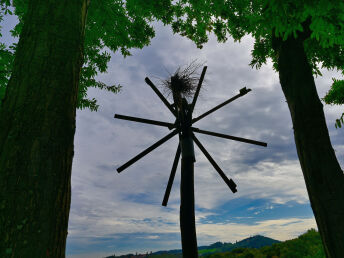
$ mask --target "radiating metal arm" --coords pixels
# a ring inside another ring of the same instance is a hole
[[[145,79],[145,81],[153,90],[163,102],[172,113],[175,117],[176,115],[176,111],[173,109],[171,105],[166,99],[160,92],[157,88],[150,80],[147,76]]]
[[[246,89],[246,87],[245,87],[241,89],[240,88],[240,93],[237,95],[231,98],[215,107],[208,111],[196,118],[192,119],[192,123],[194,123],[198,121],[206,116],[222,107],[238,98],[247,94],[252,89]]]
[[[174,179],[178,164],[180,158],[181,150],[180,144],[179,144],[177,149],[175,157],[172,168],[168,182],[165,192],[162,204],[162,206],[167,206],[168,201],[171,190],[173,183]]]
[[[267,143],[253,140],[248,139],[224,134],[214,132],[203,130],[197,128],[191,127],[194,132],[196,132],[208,135],[224,138],[237,141],[253,144],[262,146],[267,147]]]
[[[221,169],[210,155],[206,150],[204,147],[196,137],[194,134],[192,134],[193,138],[193,139],[196,144],[201,150],[207,158],[209,161],[220,175],[225,182],[231,190],[233,193],[237,192],[236,185],[232,179],[228,179],[227,177]]]
[[[176,129],[155,143],[133,158],[117,169],[118,173],[119,173],[137,161],[150,152],[171,138],[175,135],[179,133],[179,131],[180,130]]]
[[[155,125],[167,127],[170,129],[171,129],[176,126],[175,125],[171,123],[159,121],[154,120],[146,119],[135,117],[128,116],[117,114],[116,115],[115,113],[114,118],[126,120],[143,123]]]
[[[202,83],[204,79],[205,74],[207,69],[207,65],[206,67],[205,65],[202,71],[201,76],[199,80],[198,86],[195,93],[191,106],[190,110],[191,114],[193,111],[198,97]]]

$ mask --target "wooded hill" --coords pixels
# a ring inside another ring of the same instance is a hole
[[[286,258],[290,257],[297,258],[325,258],[323,247],[319,233],[313,229],[311,229],[304,234],[295,239],[289,240],[260,248],[246,248],[242,247],[236,248],[229,252],[213,253],[215,254],[206,255],[203,257],[210,258],[215,258],[219,257],[234,258],[238,257],[247,258]]]
[[[294,239],[282,242],[259,235],[248,238],[235,243],[227,243],[217,242],[208,246],[202,246],[198,248],[199,256],[206,258],[215,258],[220,257],[235,258],[239,257],[246,258],[285,258],[290,257],[299,258],[324,258],[325,256],[320,236],[316,230],[310,229],[305,233]],[[146,257],[159,258],[182,258],[181,250],[159,251],[151,254],[143,255],[135,255],[131,254],[119,256],[110,256],[105,258],[123,257],[122,258]]]

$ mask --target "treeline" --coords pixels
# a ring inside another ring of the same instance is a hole
[[[289,257],[298,258],[325,258],[323,247],[319,233],[316,230],[312,229],[295,239],[275,244],[257,249],[255,248],[237,248],[229,252],[217,253],[203,256],[209,258],[219,258],[217,257],[235,258],[239,257],[246,258],[291,258]]]
[[[271,241],[277,241],[275,240],[260,236],[251,237],[238,242],[234,244],[218,242],[206,247],[199,249],[199,256],[206,258],[218,258],[222,257],[231,258],[288,258],[292,257],[295,258],[325,258],[323,247],[319,233],[314,229],[307,230],[307,232],[295,239],[285,241],[271,244]],[[110,256],[106,258],[118,257],[123,258],[144,258],[148,257],[155,258],[182,258],[182,253],[165,253],[151,254],[146,254],[137,254],[135,255],[131,254],[119,256]],[[230,251],[222,252],[223,248],[227,248],[235,245],[258,246],[262,246],[263,244],[268,246],[257,248],[239,247]],[[209,252],[215,252],[210,255]]]
[[[151,251],[149,255],[148,252],[145,254],[137,254],[139,253],[133,254],[129,254],[117,256],[115,254],[111,256],[105,257],[106,258],[146,258],[151,256],[152,252]]]

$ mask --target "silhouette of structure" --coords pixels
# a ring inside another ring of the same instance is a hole
[[[267,143],[224,134],[204,130],[191,126],[196,122],[238,98],[247,94],[251,89],[242,88],[237,95],[220,104],[201,115],[192,119],[192,114],[200,91],[207,67],[206,65],[203,70],[200,78],[191,105],[182,95],[182,89],[189,86],[182,84],[186,83],[176,74],[171,76],[170,87],[172,91],[174,103],[171,105],[147,76],[144,81],[149,85],[176,118],[175,123],[171,123],[141,118],[115,114],[114,118],[166,127],[173,131],[149,147],[117,169],[119,173],[174,136],[179,134],[179,141],[172,168],[162,203],[163,206],[167,206],[168,201],[179,160],[181,155],[181,185],[180,191],[181,195],[180,216],[180,222],[181,234],[183,257],[192,258],[197,258],[198,256],[195,223],[194,200],[194,166],[195,158],[193,142],[197,145],[234,194],[237,190],[236,185],[233,180],[228,178],[194,134],[194,132],[223,138],[262,146],[266,147]]]

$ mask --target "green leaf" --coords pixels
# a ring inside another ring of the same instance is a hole
[[[323,99],[324,100],[326,104],[333,104],[337,105],[344,104],[344,80],[338,80],[334,78],[332,78],[333,82],[332,86]]]
[[[338,125],[339,128],[341,128],[341,121],[338,119],[336,119],[336,129]]]
[[[81,71],[79,85],[77,108],[81,109],[88,108],[96,112],[98,107],[95,100],[84,99],[87,95],[87,87],[94,87],[109,91],[115,94],[119,92],[120,87],[115,84],[109,86],[94,79],[98,74],[107,72],[108,64],[111,58],[110,54],[104,51],[106,47],[114,52],[120,51],[124,57],[131,55],[130,50],[136,48],[140,49],[149,44],[151,38],[155,36],[154,30],[150,24],[152,11],[155,10],[161,12],[160,18],[166,22],[170,21],[168,15],[171,11],[170,8],[166,8],[169,4],[169,0],[157,1],[153,1],[127,0],[128,8],[123,1],[103,0],[91,0],[89,8],[85,32],[84,49],[84,62]],[[16,48],[16,43],[6,49],[6,45],[0,52],[0,104],[5,95],[6,86],[10,77]],[[15,15],[17,15],[19,22],[11,31],[12,37],[18,37],[22,31],[23,23],[23,18],[27,10],[28,1],[22,0],[17,0],[12,2]],[[1,4],[6,1],[7,6],[11,6],[10,1],[5,0],[1,0]],[[11,10],[5,9],[6,14],[12,14]],[[145,4],[145,10],[141,7]]]

